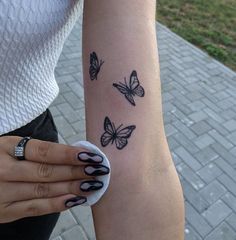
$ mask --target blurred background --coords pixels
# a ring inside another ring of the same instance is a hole
[[[158,0],[157,3],[156,16],[157,20],[188,41],[199,47],[210,55],[234,70],[236,70],[236,0],[167,0],[169,1],[162,0]]]

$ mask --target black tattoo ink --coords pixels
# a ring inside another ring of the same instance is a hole
[[[136,70],[132,71],[130,78],[129,85],[127,84],[126,79],[124,77],[125,83],[123,83],[119,82],[119,84],[115,83],[113,83],[113,86],[117,88],[123,95],[124,93],[125,98],[134,106],[136,105],[133,97],[136,95],[140,97],[144,97],[145,93],[144,89],[140,84],[137,76],[137,72],[135,71]]]
[[[113,122],[112,123],[108,117],[105,117],[104,124],[104,128],[105,132],[102,134],[101,139],[101,145],[104,147],[108,145],[111,142],[112,145],[114,141],[117,148],[117,149],[121,150],[122,149],[128,144],[128,140],[127,140],[131,135],[133,131],[136,127],[135,125],[131,125],[121,129],[121,128],[123,124],[121,124],[117,129],[115,126]]]
[[[91,81],[92,80],[96,79],[97,81],[97,77],[101,67],[104,62],[104,61],[100,59],[100,63],[99,61],[96,53],[94,52],[93,51],[90,55],[90,65],[89,72]]]

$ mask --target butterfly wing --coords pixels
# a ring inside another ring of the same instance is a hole
[[[130,77],[130,81],[129,83],[130,87],[129,85],[130,90],[134,90],[136,88],[140,85],[137,75],[137,73],[134,69],[134,72],[133,70]]]
[[[140,97],[143,97],[145,93],[144,90],[144,88],[140,85],[133,90],[134,94],[135,94]]]
[[[115,139],[115,142],[117,149],[121,150],[122,149],[126,146],[128,142],[126,138],[122,138],[118,137]]]
[[[132,92],[134,95],[138,95],[139,97],[143,97],[144,95],[144,90],[142,86],[141,86],[137,76],[137,72],[135,70],[131,73],[130,80],[130,88]]]
[[[89,72],[91,81],[92,80],[97,79],[97,73],[98,75],[100,65],[98,59],[97,54],[94,52],[90,54],[90,65]]]
[[[113,86],[117,88],[121,93],[125,95],[126,99],[133,105],[135,106],[135,103],[132,95],[129,89],[127,88],[129,87],[123,84],[118,84],[114,83]]]
[[[117,136],[115,140],[116,147],[120,150],[122,149],[127,145],[128,141],[127,139],[130,137],[133,131],[136,127],[135,125],[131,125],[131,126],[126,127],[122,129],[117,132]]]
[[[104,147],[108,145],[112,140],[112,135],[107,132],[103,133],[103,135],[101,137],[101,145]]]
[[[126,99],[134,106],[135,106],[135,102],[133,98],[132,94],[126,93],[128,94],[125,94]]]
[[[95,67],[99,65],[99,63],[97,55],[95,52],[92,52],[90,55],[90,65],[95,66]]]
[[[122,84],[113,83],[113,86],[117,88],[122,94],[127,94],[128,93],[128,89],[127,89],[126,85]]]
[[[107,146],[110,142],[111,141],[112,141],[114,133],[115,133],[115,129],[114,129],[110,120],[107,116],[104,121],[104,129],[105,131],[101,137],[101,143],[103,147]]]

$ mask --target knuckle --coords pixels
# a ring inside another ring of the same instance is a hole
[[[39,178],[49,178],[51,177],[53,173],[53,169],[54,169],[52,165],[49,165],[45,163],[40,163],[38,167],[38,174]]]
[[[46,141],[40,141],[37,149],[38,156],[43,160],[41,161],[45,161],[46,157],[47,158],[49,150],[51,146],[51,143]]]
[[[11,174],[12,175],[11,171],[6,169],[7,168],[1,168],[0,171],[0,181],[3,181],[4,182],[10,179]]]
[[[64,150],[64,154],[65,160],[66,158],[68,162],[69,161],[73,162],[74,160],[74,153],[72,148],[67,146],[66,146]]]
[[[1,167],[0,168],[0,180],[1,180],[5,181],[10,179],[15,169],[15,165],[13,161],[10,161],[9,156],[8,156],[4,154],[0,156]]]
[[[4,181],[7,180],[7,174],[5,170],[4,169],[0,169],[0,181]]]
[[[71,178],[74,179],[78,178],[79,172],[79,170],[77,166],[70,166]]]
[[[50,184],[44,183],[39,183],[35,185],[34,191],[36,198],[47,198],[49,195],[50,190],[49,185]]]
[[[35,203],[30,203],[26,208],[26,215],[29,216],[38,216],[40,214],[40,210],[39,209]]]
[[[74,193],[75,194],[79,192],[79,187],[77,185],[77,181],[71,181],[70,183],[69,181],[67,192],[70,193]]]

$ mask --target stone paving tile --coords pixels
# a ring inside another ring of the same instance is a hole
[[[58,105],[57,104],[57,108],[68,122],[71,124],[75,122],[80,120],[80,116],[77,114],[76,113],[69,103],[67,102],[63,103],[62,103]]]
[[[197,211],[201,213],[202,212],[206,210],[210,205],[210,204],[204,197],[199,194],[198,193],[189,183],[189,182],[184,179],[181,182],[182,186],[184,190],[184,196],[187,201],[192,204],[192,205]]]
[[[227,150],[225,147],[217,142],[211,145],[211,146],[217,154],[219,154],[222,158],[222,159],[226,160],[234,169],[236,166],[236,160],[234,155],[228,151]]]
[[[86,231],[86,233],[89,238],[89,239],[94,240],[96,239],[95,236],[94,228],[93,223],[93,219],[91,217],[91,211],[90,207],[78,207],[80,206],[73,208],[72,207],[71,211],[73,215],[77,220],[78,223],[81,224]]]
[[[212,204],[219,199],[222,195],[226,193],[226,188],[216,180],[215,180],[209,184],[205,187],[199,191],[199,195],[201,195],[208,203]]]
[[[225,219],[232,213],[232,211],[222,200],[218,200],[213,204],[205,211],[202,214],[202,215],[209,223],[212,227],[215,227]]]
[[[209,118],[205,120],[213,129],[217,129],[217,130],[220,134],[224,136],[224,135],[228,135],[229,133],[229,131],[220,124],[214,120],[210,118]]]
[[[178,147],[179,147],[179,143],[172,137],[168,137],[167,135],[167,139],[168,143],[170,149],[173,150]]]
[[[230,152],[232,154],[236,157],[236,147],[235,147],[231,149]]]
[[[68,87],[70,89],[70,92],[64,93],[63,95],[64,97],[67,101],[72,107],[72,108],[76,110],[80,109],[84,107],[84,103],[78,99],[78,97],[72,92],[71,91],[72,90]]]
[[[216,130],[214,129],[210,130],[208,133],[211,137],[215,139],[215,141],[216,141],[222,145],[227,149],[231,149],[234,145],[230,142]],[[227,138],[228,138],[233,142],[230,138],[230,135],[228,135]]]
[[[202,166],[197,159],[192,156],[186,149],[181,146],[176,149],[175,150],[174,152],[179,155],[180,158],[189,166],[195,171],[199,170]]]
[[[203,238],[199,235],[198,234],[191,226],[187,225],[186,224],[185,231],[185,240],[202,240]]]
[[[195,155],[195,156],[202,165],[205,165],[211,162],[216,159],[219,155],[212,149],[211,145],[209,146],[208,146],[204,148],[203,149],[198,151]]]
[[[222,224],[213,230],[205,239],[206,240],[236,240],[236,237],[235,232],[228,224],[224,223],[222,223]]]
[[[160,62],[163,106],[163,115],[165,126],[165,131],[174,162],[177,168],[183,188],[186,205],[186,226],[185,230],[186,240],[236,240],[236,131],[236,73],[210,57],[199,49],[190,44],[161,24],[157,23],[157,33]],[[59,132],[59,139],[61,143],[72,144],[77,141],[86,139],[83,83],[81,37],[81,17],[77,22],[65,43],[55,71],[55,75],[61,92],[50,107],[50,108]],[[79,239],[96,240],[95,236],[92,215],[89,207],[75,207],[70,210],[63,212],[50,239],[57,240],[75,240]]]
[[[199,190],[205,186],[205,184],[195,172],[189,167],[185,164],[184,163],[180,163],[180,164],[176,166],[176,167],[178,171],[184,178],[185,179],[190,183],[195,190]]]
[[[199,148],[183,134],[179,132],[175,134],[172,137],[181,145],[185,148],[189,150],[188,151],[192,154],[196,154],[199,150]]]
[[[60,115],[56,117],[54,117],[54,121],[55,121],[57,127],[61,134],[64,138],[69,137],[76,134],[75,130],[72,127],[67,121],[64,116]]]
[[[59,220],[58,220],[56,228],[53,231],[51,235],[51,238],[54,238],[62,233],[67,230],[73,227],[74,225],[75,227],[77,223],[75,219],[69,210],[65,211],[63,211],[60,215]]]
[[[190,140],[195,138],[196,140],[197,135],[187,126],[190,125],[194,122],[191,121],[190,123],[190,121],[184,122],[184,120],[186,121],[187,119],[186,118],[182,118],[181,121],[178,121],[178,120],[174,122],[173,123],[174,126],[181,132],[189,139],[190,139]],[[189,123],[191,124],[188,124]]]
[[[217,165],[218,166],[229,176],[233,179],[236,180],[236,170],[222,158],[217,158],[215,162]]]
[[[222,113],[220,113],[223,118],[229,121],[230,120],[234,119],[235,117],[236,119],[236,112],[232,110],[234,109],[233,108],[229,109],[226,110],[220,112]],[[224,127],[227,128],[227,125]],[[228,131],[230,131],[229,128]]]
[[[231,141],[231,144],[232,142],[235,146],[236,140],[236,131],[233,132],[226,137]]]
[[[200,169],[200,170],[196,172],[200,177],[200,178],[204,180],[204,182],[208,183],[208,184],[223,173],[221,169],[214,163],[210,163],[208,164]]]
[[[236,182],[227,175],[225,174],[223,174],[217,178],[228,190],[228,191],[232,192],[236,197]]]
[[[190,118],[196,122],[202,121],[203,120],[207,118],[208,118],[207,114],[201,110],[197,112],[195,112],[189,115]]]
[[[51,239],[54,240],[63,240],[59,235],[58,237]]]
[[[69,240],[73,239],[86,240],[88,239],[84,232],[82,228],[77,223],[77,225],[73,227],[62,233],[62,236],[64,240]]]
[[[186,218],[191,225],[195,230],[201,237],[205,237],[207,234],[211,232],[212,228],[207,222],[204,218],[204,217],[199,214],[188,202],[185,202]]]
[[[229,225],[235,230],[236,230],[236,214],[234,213],[232,213],[226,220]]]
[[[201,149],[203,149],[215,142],[215,141],[209,134],[205,133],[204,134],[194,139],[195,144]]]
[[[202,120],[203,121],[200,121],[194,124],[190,127],[198,136],[203,134],[206,133],[212,129],[211,124],[210,126],[207,122],[206,124],[206,121]]]
[[[228,192],[221,198],[235,213],[236,211],[236,198],[232,193]],[[236,224],[235,227],[236,229]]]

